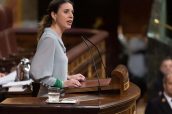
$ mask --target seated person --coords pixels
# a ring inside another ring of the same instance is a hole
[[[146,107],[145,114],[172,114],[172,73],[169,74],[164,76],[163,81],[163,89],[164,89],[163,93],[159,96],[153,99],[149,102],[148,103]]]
[[[155,92],[156,95],[155,96],[161,95],[163,90],[163,82],[162,81],[164,76],[169,74],[172,73],[172,58],[168,56],[166,57],[162,60],[162,61],[160,65],[160,69],[158,70],[160,70],[159,74],[156,79],[155,86],[154,84],[155,88],[154,86],[155,90],[154,88]]]

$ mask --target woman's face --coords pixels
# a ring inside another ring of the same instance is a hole
[[[73,5],[69,3],[65,3],[60,6],[58,12],[57,10],[57,14],[56,12],[54,16],[55,21],[55,25],[56,23],[62,31],[63,29],[63,31],[67,29],[70,29],[72,25],[74,16],[73,15],[74,10],[73,9]]]

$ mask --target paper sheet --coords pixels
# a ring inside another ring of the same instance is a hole
[[[13,87],[9,87],[8,92],[22,92],[26,90],[27,89],[22,87],[24,86],[11,86]]]
[[[10,82],[2,85],[2,87],[8,87],[13,86],[17,86],[30,85],[33,81],[31,78],[30,80],[24,81]]]
[[[5,76],[0,78],[0,85],[2,85],[10,82],[14,82],[15,79],[17,74],[16,71],[14,71],[10,73]]]

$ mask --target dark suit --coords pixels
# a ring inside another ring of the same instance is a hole
[[[169,104],[168,103],[168,102],[164,96],[165,95],[162,95],[158,97],[149,102],[148,103],[146,107],[145,114],[172,114],[172,109],[171,109]]]

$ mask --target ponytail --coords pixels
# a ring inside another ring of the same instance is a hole
[[[47,11],[48,14],[43,17],[39,25],[38,32],[37,40],[39,40],[43,33],[45,28],[48,27],[50,27],[52,23],[52,19],[53,20],[51,16],[51,12],[53,12],[57,13],[58,10],[61,4],[69,2],[67,3],[69,3],[73,5],[73,3],[69,0],[52,0],[49,5]]]
[[[45,15],[42,19],[40,23],[39,24],[38,32],[37,39],[38,40],[39,40],[43,33],[45,28],[48,27],[50,27],[52,23],[52,17],[49,15]]]

